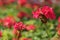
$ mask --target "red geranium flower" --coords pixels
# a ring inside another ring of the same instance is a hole
[[[14,28],[17,30],[21,30],[25,29],[25,25],[21,22],[17,22],[19,23],[15,23]]]
[[[3,21],[3,26],[10,28],[11,28],[11,26],[15,24],[15,20],[12,16],[8,16],[4,18]]]
[[[33,18],[39,18],[41,10],[40,8],[35,11],[31,13],[33,13]]]
[[[27,18],[31,18],[30,17],[27,13],[23,12],[19,12],[17,16],[19,16],[17,17],[21,19],[25,17]]]
[[[4,5],[2,4],[4,3],[0,0],[0,6]]]
[[[22,18],[26,15],[25,14],[24,12],[19,12],[17,16],[19,17],[17,18]]]
[[[35,28],[35,26],[34,25],[30,25],[26,27],[26,30],[34,30]]]
[[[44,6],[44,7],[37,9],[34,13],[33,11],[33,16],[34,18],[38,18],[42,15],[40,14],[44,15],[47,19],[55,19],[56,17],[54,13],[52,8],[47,6]]]
[[[42,6],[42,11],[43,15],[45,15],[47,19],[55,19],[56,18],[56,14],[55,16],[53,9],[51,7],[45,6],[43,8]]]

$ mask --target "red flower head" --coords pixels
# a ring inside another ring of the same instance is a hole
[[[58,23],[60,23],[60,17],[58,17]]]
[[[26,30],[34,30],[35,28],[35,26],[34,25],[30,25],[26,27]]]
[[[30,17],[27,13],[23,12],[19,12],[17,16],[19,16],[17,17],[21,19],[25,17],[27,18],[31,18]]]
[[[55,16],[53,9],[51,7],[45,6],[43,8],[42,6],[42,11],[43,15],[45,15],[47,19],[55,19],[56,18],[56,14]]]
[[[15,24],[15,19],[11,16],[7,16],[7,17],[3,19],[3,25],[6,27],[11,28],[11,26]]]
[[[39,9],[33,12],[33,18],[39,18],[41,10],[42,9]]]
[[[0,6],[4,5],[2,4],[4,3],[0,0]]]
[[[18,5],[24,6],[23,5],[27,3],[27,0],[19,0],[17,1]]]
[[[25,25],[21,22],[19,22],[15,24],[14,27],[16,30],[21,30],[25,29]]]
[[[2,31],[0,31],[0,37],[2,37]]]
[[[42,15],[40,14],[44,15],[47,19],[55,19],[56,17],[54,13],[52,8],[47,6],[42,7],[40,10],[40,8],[38,9],[34,12],[33,11],[33,16],[34,18],[38,18]]]
[[[26,15],[25,14],[24,12],[19,12],[17,16],[19,17],[17,18],[22,18]]]

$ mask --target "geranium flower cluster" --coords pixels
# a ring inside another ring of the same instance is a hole
[[[16,40],[19,40],[19,39],[22,35],[21,34],[23,34],[21,33],[23,30],[30,31],[30,30],[35,30],[35,26],[34,25],[27,25],[22,22],[16,22],[13,16],[6,16],[5,18],[2,19],[0,19],[0,24],[3,25],[4,28],[9,28],[9,29],[13,28],[13,31],[12,32],[13,32],[13,35],[15,35],[14,38],[12,40],[15,40],[16,39]],[[2,35],[3,32],[2,31],[0,31],[0,37],[4,36]],[[23,40],[30,40],[29,38],[25,38]],[[18,37],[18,38],[17,38]],[[31,40],[32,40],[32,39]]]
[[[39,18],[43,21],[47,19],[51,19],[52,20],[56,18],[55,14],[52,8],[48,6],[43,6],[45,7],[39,8],[35,11],[33,11],[32,15],[33,13],[33,18],[37,18],[35,19]]]
[[[31,18],[29,14],[22,11],[18,13],[17,16],[20,20],[21,19],[25,17],[29,19],[30,18]]]

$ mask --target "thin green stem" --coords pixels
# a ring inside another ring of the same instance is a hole
[[[51,39],[51,37],[48,27],[47,29],[47,25],[45,23],[45,27],[44,27],[48,36],[49,40]]]

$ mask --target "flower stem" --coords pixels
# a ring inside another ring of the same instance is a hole
[[[51,37],[48,27],[47,29],[47,24],[45,24],[45,27],[44,27],[48,36],[48,40],[52,39],[51,38]]]

